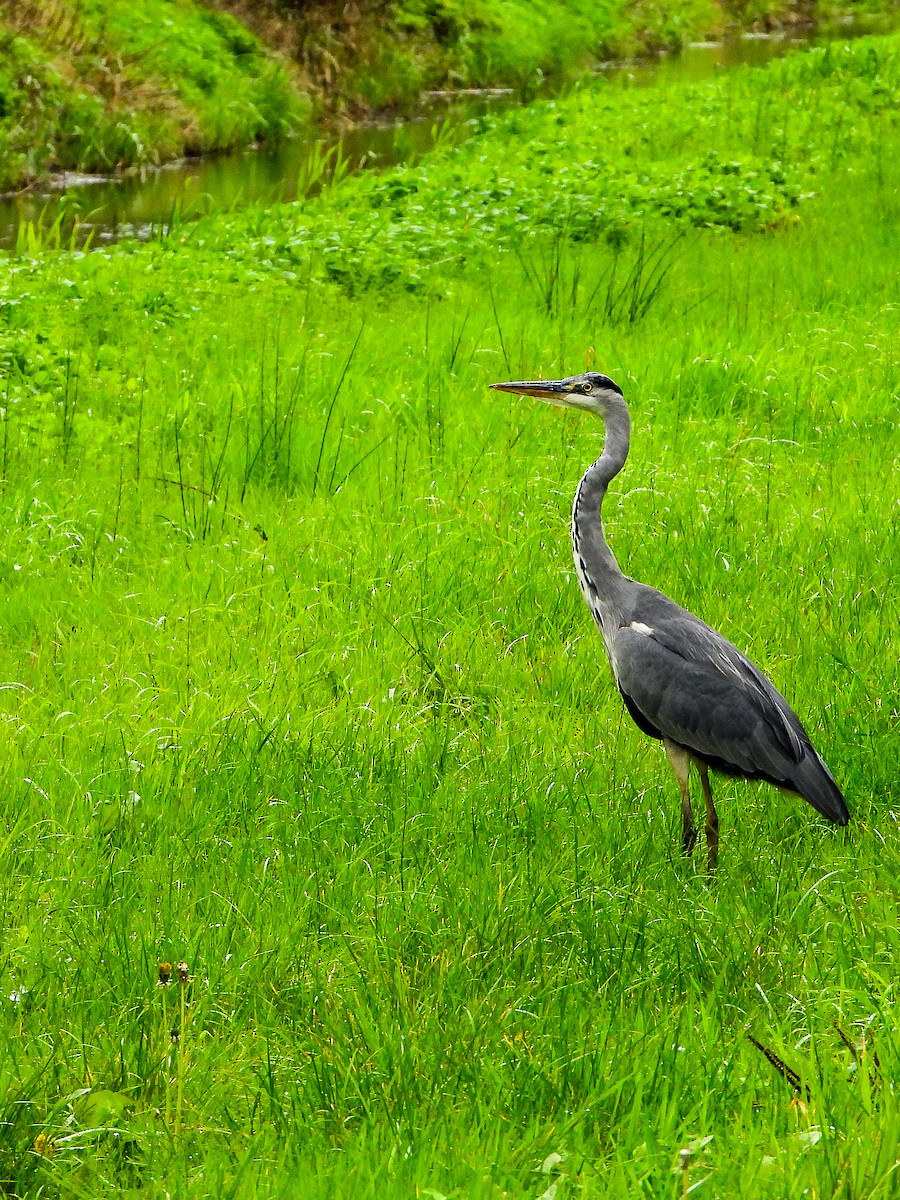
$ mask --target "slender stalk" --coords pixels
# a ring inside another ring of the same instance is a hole
[[[177,973],[179,988],[179,1033],[177,1053],[176,1088],[176,1097],[174,1131],[176,1136],[180,1135],[182,1128],[184,1090],[187,1056],[187,989],[190,979],[188,964],[182,961],[178,964]]]

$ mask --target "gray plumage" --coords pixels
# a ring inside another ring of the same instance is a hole
[[[800,795],[829,820],[844,826],[850,818],[842,793],[790,706],[763,673],[726,638],[658,591],[623,575],[602,531],[601,507],[609,484],[625,463],[630,443],[630,418],[620,388],[605,375],[590,372],[558,381],[515,382],[491,385],[494,389],[533,396],[556,405],[578,408],[602,417],[605,428],[604,454],[585,472],[574,498],[571,541],[581,590],[603,637],[613,674],[630,715],[645,734],[663,741],[681,790],[684,850],[690,853],[696,841],[689,792],[689,773],[692,762],[699,772],[707,810],[706,828],[710,869],[717,863],[718,821],[708,780],[708,769],[771,783]]]

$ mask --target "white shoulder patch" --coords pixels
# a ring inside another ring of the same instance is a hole
[[[655,630],[643,623],[635,621],[630,624],[629,628],[648,636],[653,634]]]

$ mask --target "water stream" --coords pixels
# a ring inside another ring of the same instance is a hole
[[[403,120],[366,124],[339,133],[319,130],[275,148],[248,149],[232,154],[180,161],[165,166],[108,178],[68,174],[20,195],[0,197],[0,247],[14,248],[21,223],[34,221],[50,227],[63,206],[69,217],[78,214],[79,240],[96,246],[125,237],[148,237],[152,230],[166,225],[177,207],[182,217],[259,203],[293,200],[315,172],[315,164],[340,158],[349,170],[382,168],[423,155],[445,134],[448,121],[453,124],[456,139],[476,117],[522,101],[513,91],[494,90],[474,93],[436,93],[425,97],[414,115]],[[624,77],[639,87],[677,80],[700,81],[742,64],[763,65],[797,47],[888,31],[892,24],[882,19],[853,19],[820,26],[782,31],[768,35],[739,34],[719,42],[690,45],[677,54],[639,62],[604,66],[601,75]]]

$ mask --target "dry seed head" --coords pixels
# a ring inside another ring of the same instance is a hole
[[[172,970],[172,964],[169,962],[159,962],[158,967],[159,974],[158,981],[158,986],[163,987],[168,986],[171,980]]]
[[[176,970],[179,984],[186,984],[190,981],[190,977],[188,964],[184,961],[178,963]]]

